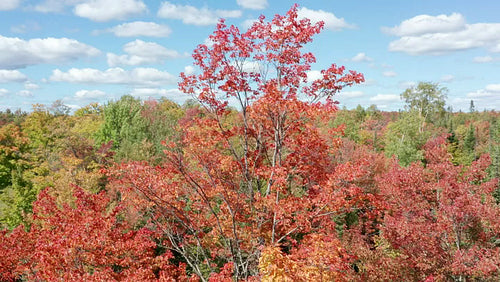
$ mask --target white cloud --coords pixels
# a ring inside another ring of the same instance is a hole
[[[17,8],[19,5],[21,1],[19,0],[2,0],[0,3],[0,11],[12,10]]]
[[[151,88],[136,88],[132,90],[130,94],[133,96],[143,98],[141,99],[149,98],[164,97],[168,99],[177,103],[181,104],[186,101],[190,97],[177,89],[171,89]]]
[[[490,84],[485,87],[485,88],[487,91],[496,92],[500,93],[500,84]]]
[[[414,81],[401,81],[400,83],[399,81],[398,87],[402,89],[407,89],[415,86],[418,84]]]
[[[243,28],[248,29],[256,22],[259,20],[257,19],[248,19],[244,21],[243,21],[241,25],[242,25]]]
[[[9,93],[9,90],[2,88],[0,88],[0,97],[4,96]]]
[[[443,33],[459,31],[465,29],[465,19],[462,15],[457,13],[454,13],[449,16],[445,15],[432,16],[428,15],[419,15],[412,18],[404,21],[399,25],[392,28],[383,27],[382,29],[384,32],[398,36],[416,36],[431,33]]]
[[[147,42],[140,40],[136,40],[126,44],[123,49],[128,54],[124,55],[118,55],[111,53],[107,53],[107,59],[108,65],[112,67],[124,65],[129,65],[133,66],[147,64],[151,64],[160,63],[167,59],[175,58],[179,58],[184,56],[177,52],[178,51],[168,49],[156,43],[152,42]]]
[[[40,86],[32,82],[28,81],[24,83],[24,88],[27,90],[35,90],[40,88]]]
[[[317,79],[321,79],[323,76],[320,71],[316,70],[311,70],[306,73],[307,75],[307,81],[311,82],[317,80]]]
[[[484,89],[480,89],[466,94],[466,98],[457,98],[453,101],[455,105],[459,108],[464,105],[469,105],[468,102],[473,99],[476,108],[481,109],[498,109],[500,106],[500,84],[489,84],[484,87]]]
[[[27,80],[27,76],[20,72],[16,70],[0,70],[0,83],[19,82],[23,82]]]
[[[469,92],[466,96],[466,97],[471,98],[480,98],[478,99],[487,98],[500,98],[500,84],[488,84],[484,89],[480,89],[476,91],[472,92]]]
[[[476,91],[467,93],[466,97],[471,98],[480,98],[478,99],[485,98],[490,98],[499,95],[498,93],[496,94],[490,91],[488,91],[484,89],[481,89]]]
[[[217,23],[220,18],[237,18],[241,17],[242,13],[240,10],[214,10],[206,8],[206,7],[199,9],[193,6],[187,5],[176,5],[167,1],[162,3],[159,10],[157,14],[158,17],[163,18],[182,20],[183,23],[187,24],[191,24],[201,26],[212,25]]]
[[[213,46],[215,42],[209,38],[207,38],[205,39],[203,44],[207,46],[209,48]]]
[[[341,91],[338,97],[343,98],[349,99],[353,98],[357,98],[362,96],[365,94],[361,91]]]
[[[130,70],[125,70],[121,68],[111,68],[104,71],[90,68],[81,69],[73,68],[65,72],[58,69],[54,70],[50,78],[51,81],[88,84],[116,84],[139,85],[149,85],[172,84],[176,84],[176,77],[167,72],[152,68],[137,68]]]
[[[443,75],[440,80],[443,82],[450,82],[454,80],[456,78],[452,75],[448,74],[447,75]]]
[[[348,23],[342,18],[338,18],[332,13],[321,10],[312,10],[302,7],[298,11],[298,18],[306,18],[310,19],[312,23],[316,23],[323,20],[325,29],[333,30],[337,31],[346,28],[353,28],[354,26]]]
[[[370,62],[374,60],[370,57],[369,57],[364,53],[359,53],[352,58],[351,57],[351,61],[356,62]]]
[[[184,72],[186,75],[190,75],[194,73],[195,72],[195,68],[193,66],[189,65],[184,67]]]
[[[494,58],[490,56],[478,56],[473,58],[473,62],[478,63],[486,63],[494,61]]]
[[[80,90],[75,93],[74,98],[78,100],[86,100],[97,99],[102,98],[106,96],[106,94],[104,91],[98,90]]]
[[[477,48],[485,48],[492,52],[500,52],[500,23],[488,23],[466,24],[464,18],[459,14],[453,14],[449,16],[442,15],[435,17],[425,15],[416,17],[403,22],[400,26],[386,30],[395,35],[401,36],[398,40],[392,41],[389,45],[389,51],[402,52],[412,55],[440,55],[452,52]]]
[[[21,33],[19,34],[25,33],[31,31],[31,32],[34,31],[39,30],[41,29],[40,25],[36,22],[31,21],[24,24],[16,25],[17,26],[12,26],[10,29],[12,33]]]
[[[370,101],[376,103],[380,103],[384,104],[391,103],[399,102],[400,101],[400,97],[399,95],[391,94],[379,94],[370,98]]]
[[[17,92],[18,97],[19,96],[26,97],[32,97],[33,95],[33,93],[29,90],[21,90]]]
[[[74,9],[75,15],[82,17],[87,18],[93,21],[102,22],[112,20],[121,20],[131,16],[139,15],[148,10],[146,6],[141,0],[88,0],[83,3],[77,4]]]
[[[85,2],[85,0],[45,0],[45,1],[35,6],[34,5],[34,10],[39,12],[46,13],[61,12],[68,6],[73,6],[77,4]]]
[[[378,85],[378,82],[374,79],[367,78],[369,79],[365,79],[365,81],[361,83],[361,85],[366,86],[371,86]]]
[[[172,31],[169,26],[159,24],[152,22],[135,21],[135,22],[126,23],[118,25],[106,30],[106,31],[114,33],[115,36],[122,37],[137,37],[141,36],[156,37],[166,37],[170,35]]]
[[[75,60],[81,57],[87,57],[96,56],[100,54],[99,50],[93,47],[72,39],[64,38],[52,38],[24,40],[17,38],[4,37],[0,35],[0,68],[9,69],[22,68],[31,65],[46,63],[55,64]]]
[[[397,76],[397,73],[393,71],[386,71],[382,73],[384,75],[382,76],[389,77],[393,77]]]
[[[265,9],[268,5],[267,0],[237,0],[237,4],[242,7],[248,9],[260,10]]]

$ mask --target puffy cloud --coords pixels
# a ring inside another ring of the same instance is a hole
[[[24,83],[24,88],[28,90],[35,90],[40,88],[40,86],[32,82],[28,81]]]
[[[354,25],[349,24],[342,18],[338,18],[332,13],[321,10],[311,10],[302,6],[298,11],[298,18],[307,18],[311,20],[311,22],[316,23],[323,20],[325,29],[333,30],[337,31],[346,28],[353,28]]]
[[[486,86],[485,89],[488,91],[500,93],[500,84],[490,84]]]
[[[386,71],[382,73],[384,75],[382,76],[389,77],[393,77],[397,76],[397,73],[393,71]]]
[[[0,88],[0,97],[2,97],[9,93],[10,92],[6,89],[2,88]]]
[[[0,11],[12,10],[17,8],[19,5],[21,1],[19,0],[2,0],[0,3]]]
[[[417,82],[413,81],[402,81],[398,83],[398,87],[402,89],[407,89],[413,87],[417,85]]]
[[[87,18],[93,21],[102,22],[112,20],[117,20],[124,19],[128,17],[141,14],[147,10],[146,5],[140,0],[88,0],[75,6],[74,11],[75,15],[82,17]]]
[[[167,72],[152,68],[137,68],[130,70],[125,70],[121,68],[111,68],[104,71],[90,68],[76,69],[78,68],[73,68],[65,72],[58,69],[54,70],[50,78],[52,81],[87,84],[115,84],[138,85],[149,85],[172,84],[176,84],[176,77]]]
[[[500,84],[488,84],[484,89],[480,89],[476,91],[467,93],[466,97],[469,98],[480,98],[478,99],[487,98],[492,98],[499,97],[500,95]]]
[[[361,91],[344,91],[340,92],[338,97],[343,98],[349,99],[353,98],[357,98],[362,96],[365,94]]]
[[[377,81],[374,79],[373,79],[367,78],[369,79],[365,79],[365,81],[360,84],[366,86],[371,86],[378,85],[378,81]]]
[[[258,19],[248,19],[244,21],[243,21],[241,25],[246,29],[249,29],[254,23],[258,21]]]
[[[19,82],[23,82],[27,80],[27,76],[20,72],[16,70],[0,70],[0,83]]]
[[[267,0],[237,0],[237,4],[242,7],[248,9],[260,10],[265,9],[268,5]]]
[[[371,102],[385,104],[398,102],[400,101],[400,97],[399,95],[391,94],[378,94],[378,95],[371,97],[370,100]]]
[[[65,38],[52,38],[24,40],[17,38],[13,38],[0,36],[0,68],[9,69],[22,68],[31,65],[45,63],[49,63],[53,64],[76,60],[81,57],[87,57],[96,56],[100,54],[99,50],[91,46],[82,43],[76,40]]]
[[[174,58],[178,58],[184,56],[177,52],[178,51],[168,49],[156,43],[152,42],[147,42],[140,40],[136,40],[126,44],[123,49],[128,54],[124,55],[118,55],[111,53],[107,53],[107,61],[110,67],[125,65],[131,65],[133,66],[145,64],[151,64],[160,63],[167,59]]]
[[[152,22],[135,21],[135,22],[126,23],[115,26],[105,31],[114,33],[115,36],[122,37],[137,37],[141,36],[156,37],[166,37],[170,35],[172,31],[171,31],[170,27]]]
[[[80,90],[75,93],[74,98],[78,100],[89,100],[102,98],[106,96],[106,94],[104,91],[98,90]]]
[[[452,75],[448,74],[449,75],[443,75],[440,80],[443,82],[450,82],[454,80],[456,78]]]
[[[478,63],[486,63],[494,61],[494,58],[490,56],[478,56],[473,58],[473,62]]]
[[[33,95],[32,91],[28,90],[24,89],[26,90],[21,90],[16,93],[18,96],[27,97],[32,97]]]
[[[187,75],[193,74],[195,72],[195,68],[193,66],[189,65],[187,66],[185,66],[184,69],[184,73]]]
[[[425,15],[418,16],[403,22],[402,24],[393,28],[386,28],[385,31],[401,37],[397,40],[393,41],[389,44],[389,51],[402,52],[412,55],[440,55],[456,51],[466,50],[476,48],[486,48],[492,52],[500,52],[500,23],[488,23],[466,24],[464,18],[459,14],[453,14],[449,16],[442,15],[434,17]]]
[[[189,97],[189,96],[182,92],[177,89],[171,89],[151,88],[136,88],[132,90],[130,94],[133,96],[143,98],[141,99],[149,98],[164,97],[168,99],[177,103],[181,104],[186,101]]]
[[[370,62],[374,60],[370,57],[369,57],[364,53],[359,53],[350,59],[352,60],[350,61],[357,62]]]
[[[453,101],[455,106],[459,107],[465,105],[469,105],[468,102],[473,99],[477,109],[498,109],[500,106],[500,99],[498,99],[500,96],[500,84],[488,84],[482,89],[477,90],[466,94],[466,98],[457,98]]]
[[[182,20],[183,23],[187,24],[191,24],[201,26],[212,25],[217,23],[220,18],[237,18],[241,17],[242,13],[240,10],[214,10],[206,8],[205,7],[200,9],[193,6],[187,5],[176,5],[167,1],[162,3],[159,10],[157,14],[159,18],[164,18]]]
[[[487,98],[491,98],[499,95],[499,93],[495,93],[491,91],[488,91],[484,89],[481,89],[476,91],[467,93],[466,97],[469,98],[480,98],[478,99]]]
[[[316,70],[311,70],[306,73],[307,75],[307,81],[311,82],[317,80],[317,79],[321,79],[323,77],[320,71]]]
[[[431,33],[442,33],[458,31],[465,29],[465,19],[462,15],[457,13],[454,13],[449,16],[445,15],[432,16],[428,15],[419,15],[412,18],[404,21],[399,25],[392,28],[383,27],[382,29],[384,32],[398,36],[416,36]]]
[[[12,33],[19,33],[21,34],[30,31],[40,30],[41,29],[40,25],[36,22],[34,22],[30,21],[32,22],[27,22],[27,23],[14,26],[13,25],[10,29]]]
[[[84,2],[87,0],[45,0],[45,1],[35,6],[34,5],[34,10],[39,12],[48,13],[57,12],[61,12],[68,6],[73,6]]]

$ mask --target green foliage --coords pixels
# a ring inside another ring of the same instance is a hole
[[[120,100],[109,103],[103,107],[102,113],[103,123],[95,135],[95,139],[98,144],[106,143],[112,140],[114,149],[116,153],[116,160],[147,160],[158,157],[162,153],[163,147],[161,143],[166,137],[174,135],[177,121],[184,113],[177,104],[166,99],[163,99],[158,102],[154,101],[148,101],[144,102],[131,96],[123,96]]]
[[[424,118],[417,112],[402,113],[400,119],[394,122],[389,123],[385,138],[385,152],[388,157],[395,155],[402,166],[407,166],[413,162],[423,160],[423,154],[422,147],[429,136],[428,132],[421,130],[421,125],[424,121]]]
[[[494,178],[500,179],[500,123],[496,118],[491,125],[490,129],[489,152],[491,159],[491,164],[488,169],[489,177]],[[500,183],[497,183],[497,188],[494,195],[498,203],[500,201]]]
[[[338,112],[333,123],[333,127],[338,127],[343,125],[344,131],[344,136],[347,138],[356,142],[359,142],[360,139],[359,134],[360,129],[360,125],[364,118],[365,112],[364,114],[364,109],[361,107],[354,111],[350,111],[344,108],[344,109]]]
[[[100,128],[95,135],[95,139],[98,144],[113,142],[113,146],[116,151],[116,156],[118,160],[127,159],[139,159],[144,153],[144,141],[151,139],[147,130],[147,122],[141,117],[141,101],[131,96],[127,95],[122,97],[120,100],[108,103],[103,109],[103,122]]]
[[[436,114],[444,112],[444,106],[448,91],[445,87],[441,87],[438,83],[426,82],[419,82],[417,86],[414,86],[407,89],[401,94],[401,98],[406,102],[406,106],[409,111],[416,111],[420,117],[423,117],[425,122],[432,122]]]

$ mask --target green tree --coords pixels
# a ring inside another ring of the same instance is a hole
[[[425,122],[430,122],[440,114],[445,112],[444,108],[448,90],[444,87],[441,87],[438,83],[426,82],[419,82],[418,84],[407,89],[401,94],[401,99],[405,100],[407,111],[415,111],[422,120],[419,131],[422,131]]]
[[[413,162],[423,160],[423,154],[422,147],[430,135],[430,133],[422,130],[421,125],[424,121],[424,117],[417,112],[413,111],[408,113],[402,113],[400,119],[394,122],[389,123],[387,131],[385,135],[385,152],[388,157],[395,156],[398,158],[400,165],[407,166]]]
[[[95,135],[95,139],[98,144],[103,144],[112,141],[114,150],[116,151],[116,160],[131,159],[142,159],[151,155],[149,151],[150,147],[145,141],[150,139],[149,133],[147,129],[147,121],[141,115],[142,104],[140,100],[129,95],[125,95],[120,100],[110,102],[104,106],[102,115],[103,123]]]

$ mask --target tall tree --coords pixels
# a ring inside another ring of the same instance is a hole
[[[401,99],[405,100],[407,111],[416,111],[421,119],[422,118],[424,122],[428,122],[435,118],[437,113],[444,113],[444,108],[448,90],[444,87],[441,87],[438,83],[426,82],[419,82],[418,84],[407,89],[401,94]],[[419,130],[423,130],[423,123]]]
[[[234,279],[245,279],[258,274],[258,260],[263,246],[283,245],[291,249],[296,241],[330,238],[329,251],[336,249],[333,215],[352,202],[343,200],[336,188],[353,189],[346,176],[335,175],[329,159],[338,142],[336,131],[324,132],[317,125],[327,123],[336,110],[332,96],[344,87],[363,81],[362,75],[334,65],[323,71],[320,79],[308,82],[306,73],[315,59],[313,54],[301,51],[321,29],[324,23],[312,24],[308,19],[299,19],[295,5],[285,16],[277,15],[268,23],[262,15],[247,32],[241,33],[236,26],[226,26],[222,20],[210,37],[211,45],[199,45],[193,55],[194,63],[200,70],[198,75],[181,74],[180,90],[194,96],[203,108],[203,114],[184,122],[182,140],[167,140],[167,161],[160,166],[151,167],[142,163],[124,164],[115,172],[124,197],[133,203],[139,214],[148,214],[155,223],[160,233],[171,243],[171,247],[204,282],[225,266],[231,265]],[[241,112],[236,116],[229,106],[232,99]],[[341,258],[338,265],[348,266],[347,258]],[[304,251],[294,259],[303,260]],[[320,261],[320,245],[315,260]],[[321,265],[329,264],[326,259]]]

